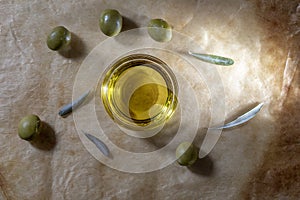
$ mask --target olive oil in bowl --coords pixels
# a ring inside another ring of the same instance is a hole
[[[134,54],[122,58],[113,63],[104,74],[101,85],[101,98],[106,110],[112,119],[119,125],[131,130],[142,130],[155,128],[163,125],[173,114],[177,106],[177,99],[176,97],[178,88],[175,76],[169,67],[164,62],[157,58],[146,54]]]

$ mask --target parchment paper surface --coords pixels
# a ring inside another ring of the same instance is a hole
[[[300,199],[300,117],[299,92],[300,2],[296,0],[273,1],[247,0],[153,1],[93,1],[87,0],[77,1],[35,0],[31,1],[7,0],[0,3],[0,71],[0,199],[173,199]],[[236,63],[230,67],[217,67],[222,79],[225,91],[226,119],[231,119],[259,102],[265,102],[264,108],[255,118],[244,125],[234,129],[224,131],[219,141],[211,153],[191,168],[182,167],[174,163],[158,171],[142,174],[133,174],[121,172],[110,168],[97,161],[84,147],[76,131],[72,116],[63,119],[57,114],[60,107],[71,101],[73,85],[76,74],[84,59],[96,45],[108,38],[99,31],[98,21],[101,11],[107,8],[117,9],[127,19],[124,30],[145,26],[150,18],[162,18],[172,24],[174,30],[187,35],[197,41],[206,52],[233,58]],[[44,145],[34,145],[19,138],[17,134],[17,124],[25,114],[36,113],[48,126],[52,143]],[[67,54],[60,54],[49,50],[45,42],[47,34],[52,28],[59,25],[65,25],[73,34],[72,51]]]

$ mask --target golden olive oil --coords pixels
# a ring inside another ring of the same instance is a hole
[[[105,77],[101,86],[101,98],[105,107],[112,119],[116,119],[121,125],[130,126],[128,127],[135,125],[143,127],[151,125],[156,126],[166,122],[175,111],[177,104],[176,93],[177,87],[175,77],[170,77],[171,71],[165,71],[159,64],[145,60],[140,61],[132,60],[127,62],[120,62],[122,65],[113,65],[111,69],[107,72]]]

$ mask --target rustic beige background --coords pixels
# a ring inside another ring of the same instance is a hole
[[[68,1],[45,0],[37,1],[5,0],[0,2],[0,36],[1,44],[0,71],[0,100],[1,104],[0,117],[0,199],[165,199],[300,199],[300,126],[299,84],[300,2],[296,0],[275,1],[247,0],[153,1]],[[206,52],[232,57],[235,61],[234,67],[217,67],[224,82],[227,119],[263,100],[266,104],[259,115],[244,126],[225,131],[214,149],[209,155],[190,168],[181,167],[175,163],[161,170],[144,174],[123,173],[105,166],[91,156],[81,143],[76,131],[72,116],[61,118],[57,113],[61,106],[71,101],[73,85],[76,74],[83,60],[95,46],[107,38],[99,31],[98,20],[101,11],[106,8],[116,8],[127,19],[124,30],[144,26],[150,18],[164,18],[179,32],[186,34],[198,42]],[[33,144],[20,140],[17,134],[17,125],[22,116],[30,113],[38,114],[46,122],[49,135],[40,143]],[[50,51],[45,42],[47,33],[56,25],[64,25],[74,34],[71,52],[63,54]]]

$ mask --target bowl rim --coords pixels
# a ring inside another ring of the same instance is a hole
[[[150,129],[154,129],[165,124],[165,123],[172,115],[175,111],[177,106],[178,84],[176,76],[170,67],[163,61],[155,56],[148,54],[139,53],[129,54],[130,55],[121,56],[114,60],[106,69],[102,75],[98,84],[97,84],[100,89],[100,96],[104,107],[106,111],[112,120],[117,124],[127,129],[132,130],[141,131]],[[141,65],[150,67],[156,71],[162,76],[165,81],[168,91],[173,93],[171,96],[169,109],[162,111],[158,114],[146,120],[139,120],[133,119],[122,112],[116,108],[111,100],[111,97],[107,95],[107,90],[104,88],[107,88],[116,71],[117,71],[121,68],[123,68],[120,74],[129,68],[137,66],[136,61]],[[167,113],[168,118],[162,115],[161,113]],[[156,120],[156,123],[148,123],[154,120]],[[133,60],[135,63],[132,64]]]

